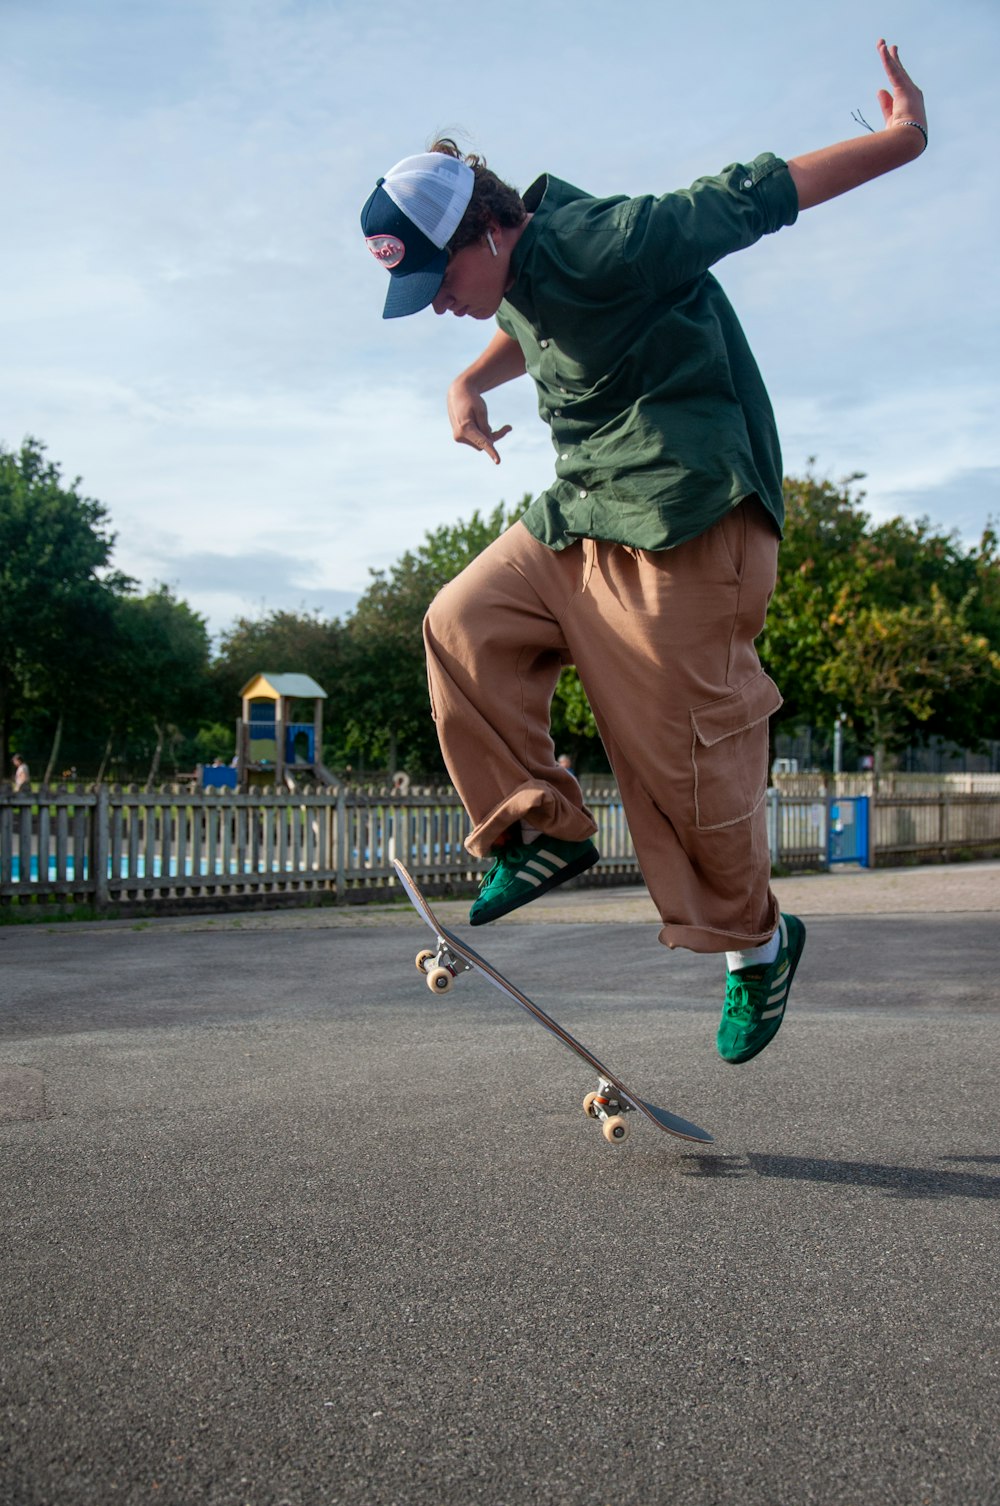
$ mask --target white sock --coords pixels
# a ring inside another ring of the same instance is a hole
[[[762,945],[737,951],[726,952],[727,968],[731,973],[753,965],[772,965],[777,958],[780,944],[780,934],[777,929],[771,939]]]
[[[522,820],[521,825],[521,830],[522,840],[527,844],[533,843],[539,839],[543,834],[540,830],[531,826],[526,824]]]

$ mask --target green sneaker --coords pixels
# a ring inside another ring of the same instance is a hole
[[[599,853],[593,841],[571,842],[544,835],[531,843],[516,842],[494,849],[494,862],[481,882],[480,892],[471,909],[469,919],[471,925],[483,925],[505,915],[585,871],[598,861]]]
[[[791,985],[804,945],[806,933],[804,924],[794,915],[782,915],[779,921],[780,941],[778,955],[774,963],[768,966],[754,966],[727,973],[727,991],[717,1036],[717,1049],[722,1059],[734,1064],[746,1062],[763,1050],[774,1037],[781,1025]]]

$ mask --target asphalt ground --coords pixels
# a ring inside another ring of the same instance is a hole
[[[650,903],[641,890],[560,893],[474,937],[482,951],[642,1094],[712,1130],[716,1143],[702,1148],[637,1122],[626,1144],[610,1148],[579,1109],[591,1080],[578,1060],[478,978],[435,1000],[412,967],[428,933],[406,906],[0,930],[0,1503],[10,1506],[72,1506],[107,1502],[271,1506],[671,1502],[671,1506],[1000,1502],[998,959],[1000,864],[779,881],[781,904],[805,916],[810,935],[782,1033],[758,1060],[732,1069],[714,1056],[720,961],[658,948]]]

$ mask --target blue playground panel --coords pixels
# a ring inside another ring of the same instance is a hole
[[[311,764],[315,762],[315,725],[311,723],[287,723],[285,729],[283,759],[288,764],[299,762]],[[277,723],[271,714],[255,715],[256,707],[252,705],[249,725],[249,737],[251,742],[275,742],[277,737]],[[296,758],[296,739],[305,739],[304,757]],[[266,713],[268,708],[263,708]]]
[[[203,768],[201,782],[203,788],[224,788],[236,790],[238,783],[238,770],[229,766],[210,766]]]
[[[867,796],[839,797],[831,804],[828,831],[828,861],[830,865],[849,862],[868,867],[869,835],[869,800]]]

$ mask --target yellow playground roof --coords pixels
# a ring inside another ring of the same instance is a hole
[[[297,673],[274,674],[266,672],[259,672],[246,683],[240,693],[242,698],[247,699],[255,697],[277,699],[285,698],[302,699],[327,699],[326,692],[308,675]]]

